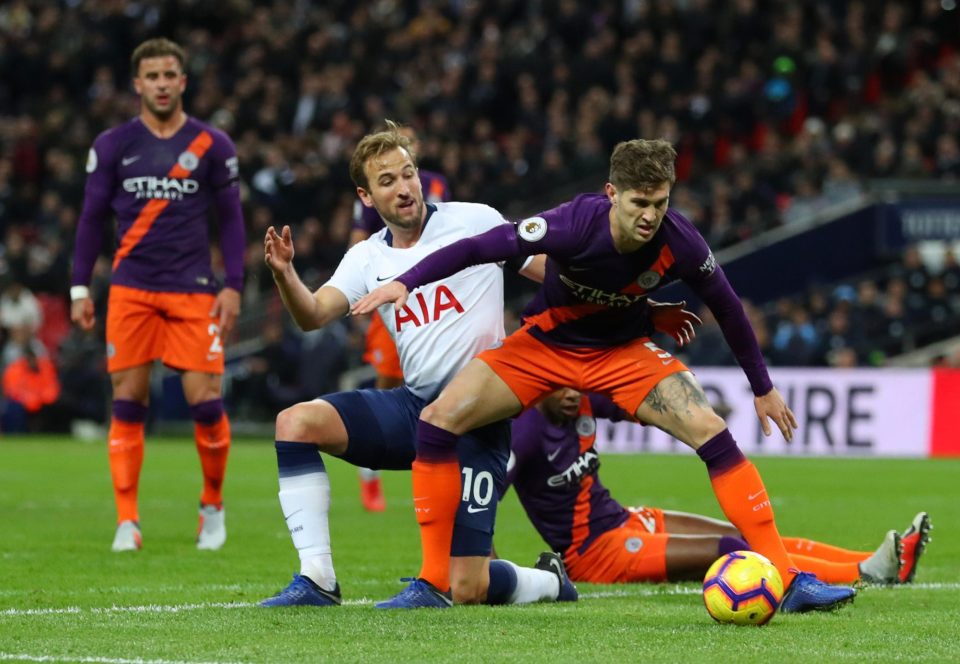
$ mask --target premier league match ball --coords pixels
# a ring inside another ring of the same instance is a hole
[[[740,625],[763,625],[771,619],[779,606],[784,591],[782,579],[776,567],[765,557],[752,551],[735,551],[718,558],[707,571],[703,584],[703,597],[706,608],[711,617],[720,623]]]

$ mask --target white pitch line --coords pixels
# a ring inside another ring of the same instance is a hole
[[[150,605],[98,607],[78,607],[36,608],[24,609],[12,608],[0,610],[0,617],[18,617],[75,614],[91,614],[95,615],[133,613],[174,613],[212,609],[237,609],[258,607],[258,603],[250,602],[209,602],[168,605]],[[697,595],[701,593],[700,587],[675,585],[671,587],[652,584],[625,585],[623,589],[590,591],[580,593],[581,599],[592,599]],[[904,592],[926,590],[944,590],[953,591],[960,590],[960,582],[937,582],[933,583],[917,583],[885,587],[867,588],[871,591],[875,590]],[[358,599],[343,600],[343,606],[370,606],[375,600],[365,597]]]
[[[0,652],[0,661],[52,662],[77,662],[95,664],[230,664],[225,662],[190,662],[178,660],[131,658],[115,658],[92,656],[83,656],[69,655],[65,656],[45,655],[33,655],[21,653],[12,653]]]

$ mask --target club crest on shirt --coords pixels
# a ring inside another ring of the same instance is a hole
[[[648,290],[656,286],[661,281],[661,275],[655,271],[649,270],[641,274],[636,281],[641,288]]]
[[[547,231],[547,221],[541,217],[533,217],[521,221],[518,225],[518,233],[521,238],[529,242],[537,241],[544,237]]]
[[[199,160],[196,155],[189,151],[185,151],[179,155],[177,162],[179,166],[188,171],[193,171],[199,165]]]
[[[590,416],[585,415],[577,418],[575,427],[579,436],[584,437],[592,436],[596,431],[596,423],[594,418]]]
[[[91,173],[95,171],[97,167],[98,163],[97,153],[94,148],[90,148],[87,159],[86,166],[86,172]]]

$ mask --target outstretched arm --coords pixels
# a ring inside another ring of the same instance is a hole
[[[369,313],[385,303],[394,302],[397,309],[403,306],[410,291],[426,284],[445,278],[473,265],[502,261],[522,254],[515,227],[511,224],[503,224],[481,234],[459,240],[430,254],[395,280],[370,292],[355,302],[350,312],[354,315]]]
[[[273,227],[268,228],[264,242],[264,259],[272,274],[285,306],[301,329],[306,331],[322,327],[346,314],[349,308],[348,300],[342,292],[335,288],[327,286],[312,293],[300,279],[293,266],[294,251],[290,227],[285,225],[279,235]]]

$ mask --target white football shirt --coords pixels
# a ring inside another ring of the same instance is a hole
[[[392,303],[379,307],[378,312],[396,343],[406,385],[419,397],[432,400],[460,369],[479,353],[504,339],[503,312],[504,308],[502,267],[497,264],[484,264],[467,268],[443,280],[430,283],[413,291],[404,307],[397,312]],[[326,285],[336,288],[346,296],[351,305],[364,295],[400,275],[433,251],[464,238],[476,235],[508,222],[493,208],[477,203],[443,202],[428,206],[428,218],[420,239],[413,247],[402,249],[389,246],[386,240],[388,229],[383,229],[349,249]]]

